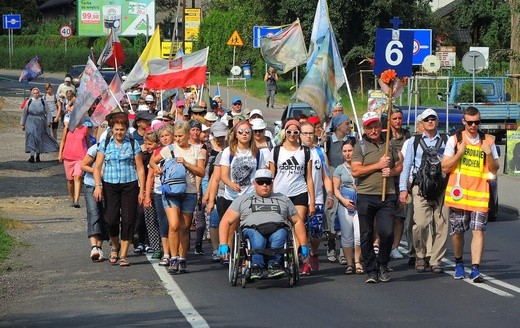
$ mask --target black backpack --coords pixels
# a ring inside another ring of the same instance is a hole
[[[306,178],[307,174],[307,163],[309,162],[310,158],[310,148],[306,146],[302,145],[304,152],[304,178]],[[277,164],[281,145],[278,145],[273,148],[274,150],[273,157],[274,161],[275,173],[274,175],[276,176],[277,170]]]
[[[415,175],[414,184],[418,186],[418,194],[428,200],[437,200],[440,195],[444,192],[446,185],[446,178],[443,174],[441,164],[441,159],[438,153],[438,151],[443,143],[446,144],[447,138],[446,134],[441,134],[441,136],[434,147],[428,147],[424,141],[421,135],[416,135],[414,142],[414,160],[415,158],[418,145],[423,149],[423,153],[420,165]]]

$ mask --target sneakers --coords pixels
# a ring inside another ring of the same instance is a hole
[[[339,254],[339,263],[342,265],[347,265],[348,263],[344,255],[343,250],[344,249],[340,249]]]
[[[143,253],[145,250],[145,246],[142,244],[138,244],[138,246],[134,248],[134,253],[139,254]]]
[[[170,257],[168,256],[163,256],[159,262],[159,266],[169,266],[170,262]]]
[[[268,268],[268,277],[271,278],[277,278],[285,276],[285,271],[281,269],[280,265],[276,263],[272,264],[270,264]]]
[[[328,249],[327,252],[327,257],[328,261],[333,263],[337,261],[336,253],[335,249]]]
[[[397,248],[393,248],[391,252],[390,257],[392,259],[403,259],[403,255],[401,254]]]
[[[145,245],[145,251],[146,253],[150,253],[151,254],[155,252],[155,249],[148,245]]]
[[[459,262],[461,263],[456,263],[455,268],[455,270],[454,279],[460,280],[458,279],[464,279],[465,277],[465,272],[463,262]]]
[[[375,272],[371,272],[367,274],[369,275],[368,276],[365,282],[371,284],[379,282],[378,281],[378,274]]]
[[[378,276],[379,280],[379,281],[384,282],[388,282],[390,279],[390,277],[388,269],[386,265],[380,265],[379,270]]]
[[[92,261],[99,261],[100,255],[100,249],[98,247],[94,246],[93,246],[91,250],[90,257]]]
[[[187,268],[187,263],[185,259],[180,259],[178,263],[179,263],[178,273],[183,274],[183,273],[187,273],[190,271]]]
[[[159,250],[155,251],[154,251],[151,258],[154,259],[160,259],[161,257],[161,251]]]
[[[319,262],[318,255],[316,254],[312,254],[310,257],[309,263],[311,271],[317,271],[319,268]]]
[[[174,274],[178,273],[179,269],[179,261],[177,258],[173,258],[169,260],[169,264],[168,271],[169,273]]]
[[[229,259],[230,261],[229,257],[230,255],[229,253],[222,259],[221,264],[224,265],[228,265],[229,263]]]
[[[254,280],[259,279],[261,279],[263,274],[263,269],[261,265],[257,264],[253,264],[251,268],[251,272],[250,279]]]
[[[212,253],[212,261],[215,262],[220,262],[220,258],[218,254],[218,250],[214,250]]]
[[[200,243],[196,243],[195,245],[195,249],[194,254],[199,255],[203,255],[205,254],[202,248],[202,244]]]
[[[472,267],[471,272],[469,276],[469,278],[472,282],[477,283],[482,283],[484,282],[484,278],[481,274],[478,267]]]
[[[311,268],[308,262],[307,262],[303,263],[303,264],[301,272],[301,275],[304,275],[309,276],[311,272]]]

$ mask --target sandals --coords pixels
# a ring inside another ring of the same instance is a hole
[[[111,252],[109,258],[109,262],[113,264],[117,263],[117,262],[119,258],[119,248],[111,248]]]
[[[426,264],[425,260],[421,258],[417,258],[415,264],[415,268],[418,273],[424,273],[426,270]]]
[[[365,273],[364,269],[361,263],[362,262],[355,262],[355,271],[357,275],[361,275]]]
[[[123,267],[125,266],[129,266],[130,264],[127,258],[128,257],[121,257],[119,260],[119,266]]]
[[[345,274],[350,275],[352,275],[354,272],[355,267],[352,265],[348,265],[346,270]]]

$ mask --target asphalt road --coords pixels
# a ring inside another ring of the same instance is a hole
[[[302,277],[296,287],[289,287],[287,279],[258,281],[243,288],[229,286],[226,267],[210,262],[210,242],[204,242],[205,256],[190,254],[188,258],[190,273],[173,277],[143,255],[130,256],[131,267],[121,268],[107,263],[93,263],[88,259],[89,246],[86,238],[84,205],[80,210],[67,209],[66,193],[62,167],[52,155],[45,155],[43,163],[29,165],[23,152],[5,154],[8,145],[22,149],[23,133],[18,131],[0,135],[0,201],[15,199],[19,202],[21,212],[27,202],[46,197],[56,200],[56,208],[43,212],[45,203],[38,203],[42,211],[22,217],[33,229],[13,232],[22,242],[12,256],[21,263],[1,279],[0,327],[90,327],[109,326],[208,327],[498,327],[517,327],[518,309],[520,305],[520,255],[517,248],[520,231],[518,216],[518,179],[499,174],[499,220],[488,225],[482,271],[486,276],[486,282],[482,284],[454,280],[450,274],[453,267],[451,245],[446,256],[446,274],[417,273],[406,264],[406,259],[390,262],[394,270],[389,283],[365,284],[365,276],[344,276],[345,267],[327,262],[324,247],[320,248],[320,270],[307,277]],[[467,234],[465,258],[469,265],[469,238]],[[250,107],[255,104],[251,98]]]

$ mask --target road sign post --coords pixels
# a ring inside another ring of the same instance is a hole
[[[234,31],[231,36],[226,43],[229,46],[233,46],[233,66],[235,66],[235,60],[236,50],[236,46],[244,46],[244,45],[243,41],[239,34],[237,30],[234,30]]]
[[[8,31],[8,39],[9,61],[9,67],[12,68],[12,57],[14,53],[14,42],[13,29],[21,29],[21,15],[19,14],[4,14],[2,19],[3,25],[3,29],[7,29]]]
[[[65,40],[64,39],[65,49],[65,54],[67,51],[67,39],[71,36],[72,36],[73,31],[71,26],[69,25],[64,25],[60,27],[60,34]]]

